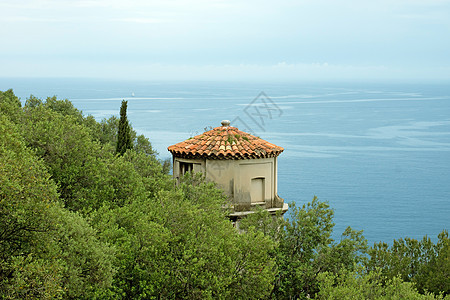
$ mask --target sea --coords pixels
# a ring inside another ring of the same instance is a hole
[[[339,241],[347,225],[356,230],[362,230],[370,245],[382,241],[392,245],[394,239],[407,237],[420,239],[427,234],[435,243],[439,233],[450,226],[450,83],[334,82],[167,82],[89,79],[64,79],[0,78],[0,91],[12,88],[23,103],[31,94],[44,100],[50,96],[69,100],[86,115],[92,115],[98,121],[118,114],[122,100],[128,100],[128,117],[134,129],[149,138],[162,160],[171,156],[166,147],[220,125],[223,119],[231,120],[230,124],[286,149],[278,158],[278,194],[287,202],[302,206],[317,196],[322,201],[327,201],[335,211],[333,239]]]

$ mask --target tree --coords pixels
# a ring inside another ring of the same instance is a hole
[[[269,254],[273,247],[273,242],[259,232],[239,233],[225,216],[225,212],[221,205],[227,200],[211,183],[206,183],[197,177],[191,177],[178,188],[173,187],[169,190],[161,190],[153,197],[141,198],[118,207],[104,206],[92,215],[93,222],[98,230],[102,240],[111,243],[117,249],[116,260],[116,273],[110,297],[133,299],[196,299],[215,298],[224,299],[263,298],[269,296],[274,278],[274,260]],[[195,185],[190,184],[195,181]]]
[[[26,148],[16,125],[9,121],[7,117],[0,114],[0,221],[0,261],[7,264],[11,257],[22,254],[28,254],[32,252],[33,244],[41,242],[47,242],[49,237],[46,233],[50,231],[56,226],[54,213],[50,208],[57,204],[58,197],[55,184],[50,178],[42,161],[38,160],[30,150]],[[3,263],[0,267],[0,280],[9,273],[3,270]]]
[[[103,146],[104,145],[109,144],[113,147],[113,152],[117,146],[117,137],[119,129],[119,119],[115,116],[111,116],[110,118],[101,120],[100,125],[101,128],[97,138]]]
[[[43,160],[38,158],[32,150],[26,147],[17,125],[8,120],[6,116],[0,114],[0,186],[0,294],[3,299],[51,299],[65,297],[78,298],[82,297],[91,298],[110,287],[113,274],[112,262],[113,251],[107,244],[99,242],[95,231],[81,215],[66,210],[59,202],[56,183],[51,179]]]
[[[443,299],[442,295],[435,296],[429,293],[421,294],[416,290],[412,283],[403,281],[397,277],[390,279],[384,278],[379,270],[367,272],[361,267],[356,271],[349,271],[345,270],[336,274],[326,272],[319,274],[318,278],[320,283],[320,290],[317,299],[341,299],[345,300],[358,299],[388,300],[397,299],[426,300],[439,299]]]
[[[277,246],[271,253],[276,260],[277,275],[271,297],[281,299],[303,299],[315,296],[319,291],[319,282],[318,275],[324,272],[335,274],[344,270],[352,271],[356,265],[362,265],[365,260],[365,253],[367,249],[367,242],[360,231],[355,231],[349,227],[344,232],[340,241],[336,243],[330,238],[334,225],[332,221],[333,211],[328,204],[320,201],[315,196],[312,201],[300,208],[296,207],[294,203],[290,204],[289,217],[284,220],[280,217],[271,216],[267,211],[262,210],[255,213],[242,220],[240,228],[246,230],[253,228],[257,229],[274,240]]]
[[[321,202],[315,197],[311,202],[299,209],[292,204],[290,206],[290,214],[293,218],[287,220],[276,254],[279,273],[279,278],[275,285],[274,294],[275,298],[305,298],[316,293],[318,289],[316,277],[320,270],[314,262],[321,254],[323,248],[328,246],[332,241],[330,237],[334,224],[331,219],[334,213],[327,203]]]
[[[25,105],[26,108],[34,108],[44,104],[43,103],[42,100],[32,95],[30,95],[30,97],[26,100]]]
[[[438,235],[438,241],[435,245],[428,236],[419,241],[415,239],[407,238],[395,240],[391,246],[383,242],[375,244],[369,251],[370,259],[367,264],[368,270],[380,269],[382,273],[387,279],[391,279],[397,276],[406,282],[412,282],[419,292],[429,291],[438,294],[442,292],[446,295],[450,294],[450,242],[448,236],[448,231],[444,230]]]
[[[145,154],[149,156],[154,156],[158,154],[152,147],[150,142],[148,138],[147,138],[143,135],[138,135],[134,140],[134,148],[136,152]]]
[[[159,161],[152,155],[148,155],[143,153],[139,153],[135,151],[128,151],[121,157],[126,161],[132,164],[132,165],[139,176],[144,186],[149,197],[154,197],[159,191],[164,190],[168,190],[173,188],[172,176],[168,175],[166,171]],[[130,171],[129,173],[125,175],[132,174]],[[126,182],[126,179],[123,180]]]
[[[123,100],[121,105],[120,112],[120,116],[118,133],[117,142],[116,153],[120,155],[123,155],[126,151],[128,149],[132,149],[133,147],[131,137],[130,127],[128,122],[127,115],[127,101]]]
[[[22,110],[21,109],[21,104],[20,99],[16,96],[14,94],[12,89],[10,89],[4,92],[0,91],[0,114],[4,114],[8,116],[10,120],[14,122],[15,123],[17,123],[20,118]]]
[[[23,135],[28,146],[32,148],[37,156],[43,159],[53,179],[58,185],[58,191],[67,208],[76,211],[88,211],[100,207],[104,201],[111,199],[114,192],[112,186],[108,184],[110,171],[109,165],[114,158],[112,154],[104,151],[100,144],[92,139],[90,130],[78,122],[77,118],[71,115],[63,115],[41,105],[32,109],[25,110],[21,123]]]
[[[58,100],[56,96],[52,96],[54,97],[47,97],[44,106],[64,116],[65,116],[69,115],[75,117],[73,118],[77,120],[77,123],[82,124],[84,119],[82,112],[74,107],[72,103],[68,100],[67,99],[63,100]]]
[[[431,258],[423,269],[421,273],[417,275],[414,281],[419,291],[422,290],[426,290],[436,294],[441,292],[445,295],[450,298],[450,241],[447,230],[443,230],[438,236],[438,241],[435,246],[436,252],[436,257]]]
[[[21,107],[21,103],[19,98],[16,96],[15,95],[12,89],[10,89],[4,92],[0,91],[0,108],[4,109],[3,108],[3,105],[7,104],[8,105],[13,106],[17,108],[19,108]]]

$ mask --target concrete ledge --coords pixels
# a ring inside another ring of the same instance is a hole
[[[265,209],[269,212],[274,215],[279,211],[281,211],[281,215],[283,215],[289,209],[289,205],[287,203],[283,203],[283,207],[281,208],[275,208]],[[240,218],[244,217],[250,214],[252,214],[256,211],[243,211],[241,212],[235,212],[230,214],[229,217]]]

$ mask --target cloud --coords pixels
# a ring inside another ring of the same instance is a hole
[[[303,0],[299,1],[281,0],[277,2],[262,0],[129,0],[1,0],[0,5],[0,33],[9,46],[0,49],[0,62],[3,74],[27,74],[31,66],[36,66],[36,74],[47,71],[46,75],[81,76],[88,74],[99,77],[120,73],[127,77],[177,79],[187,78],[242,79],[272,79],[321,78],[326,79],[353,78],[448,77],[450,42],[444,37],[450,34],[449,0],[397,0],[361,1]]]

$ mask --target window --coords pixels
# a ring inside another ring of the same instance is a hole
[[[193,170],[193,163],[180,162],[180,175],[183,175],[187,173],[188,172],[192,172]]]

